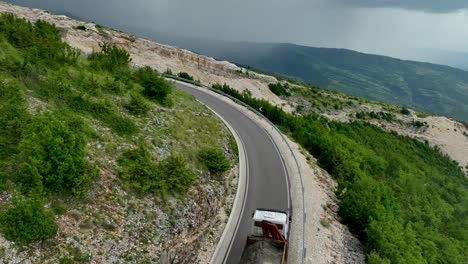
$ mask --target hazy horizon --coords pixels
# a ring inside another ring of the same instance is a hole
[[[464,27],[468,22],[467,1],[426,1],[420,0],[408,1],[388,0],[380,1],[356,0],[347,1],[343,0],[292,0],[287,2],[275,0],[237,1],[202,0],[195,2],[185,2],[181,0],[138,0],[130,2],[122,0],[59,0],[38,0],[33,2],[26,0],[11,0],[6,2],[45,9],[55,13],[65,14],[102,24],[168,44],[178,44],[206,40],[272,43],[291,43],[305,46],[331,48],[344,48],[366,53],[389,56],[404,59],[446,64],[461,68],[465,66],[464,59],[460,59],[460,54],[464,54],[468,57],[468,32]]]

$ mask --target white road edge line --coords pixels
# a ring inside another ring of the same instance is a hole
[[[241,220],[244,213],[245,206],[248,190],[249,183],[248,158],[247,153],[245,150],[245,145],[242,139],[230,124],[214,110],[200,101],[199,101],[217,116],[218,116],[230,131],[235,138],[239,154],[239,167],[238,186],[236,194],[228,221],[221,237],[220,238],[214,253],[210,261],[210,264],[225,263],[227,259],[226,258],[230,253],[234,239],[240,225]],[[241,211],[239,215],[237,215],[238,207],[241,206]],[[226,245],[226,238],[230,237],[228,241],[227,250],[225,249]],[[235,230],[231,233],[232,225],[235,224]],[[240,199],[242,195],[242,203],[240,204]],[[226,253],[220,253],[224,251]]]
[[[230,131],[235,138],[239,154],[239,166],[238,187],[229,218],[223,233],[218,242],[214,253],[210,261],[210,264],[226,263],[226,258],[230,253],[235,236],[237,233],[243,214],[244,214],[245,204],[247,196],[249,184],[248,158],[244,143],[239,135],[228,122],[215,111],[201,101],[197,100],[204,105],[217,116],[218,116]],[[192,87],[198,90],[206,93],[207,92],[193,85],[184,82],[180,82],[181,84]],[[225,243],[229,235],[229,244]],[[233,230],[234,223],[236,228]],[[243,201],[240,201],[241,197]],[[238,212],[240,209],[240,215]]]
[[[304,194],[303,179],[301,173],[301,168],[297,160],[291,147],[285,138],[277,128],[270,121],[260,114],[257,113],[257,117],[263,120],[267,121],[272,128],[282,137],[282,141],[286,144],[291,153],[293,157],[295,162],[295,166],[298,171],[299,176],[300,180],[301,190],[300,190],[302,198],[302,212],[305,218],[304,201]],[[264,127],[270,139],[275,146],[276,150],[280,153],[280,156],[282,160],[284,170],[285,168],[287,173],[286,176],[288,187],[287,189],[289,198],[288,202],[289,207],[292,213],[292,207],[291,209],[290,204],[292,197],[290,196],[289,165],[286,169],[285,161],[283,156],[279,150],[276,144],[272,134],[269,133],[265,127]],[[207,94],[213,93],[218,95],[228,100],[234,100],[231,98],[229,99],[229,96],[226,97],[212,91],[208,88],[204,87],[205,89],[195,85],[179,80],[169,78],[165,78],[175,83],[177,82],[181,84],[190,86],[194,88]],[[305,219],[302,219],[302,228],[301,226],[302,232],[302,250],[301,248],[302,253],[300,259],[300,263],[304,263],[305,259],[306,249],[304,243],[305,243],[304,238],[305,223]],[[226,263],[224,262],[213,262],[214,254],[210,263],[211,264]],[[251,119],[256,123],[260,121],[246,115],[247,117]],[[248,107],[247,108],[251,111],[255,113],[256,112]],[[218,244],[217,251],[221,240]],[[245,107],[242,103],[241,106]],[[221,118],[223,121],[225,120]],[[217,114],[216,112],[213,113]],[[242,211],[243,214],[243,208]]]

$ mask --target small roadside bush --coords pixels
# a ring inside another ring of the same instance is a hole
[[[289,85],[288,84],[284,85],[280,83],[275,83],[277,84],[269,84],[269,89],[275,94],[279,96],[289,96],[291,95],[288,89],[289,89]]]
[[[77,194],[88,187],[94,176],[86,167],[89,166],[84,158],[85,139],[82,133],[62,120],[52,113],[45,113],[34,116],[30,123],[26,128],[19,146],[19,152],[18,156],[19,168],[16,174],[16,181],[20,183],[23,191],[38,190],[46,189],[45,190],[58,193],[72,193]]]
[[[192,170],[188,165],[184,157],[180,154],[176,153],[172,153],[170,156],[161,161],[158,165],[159,171],[161,176],[164,180],[167,187],[171,192],[176,192],[180,193],[188,190],[192,183],[195,179],[195,174]]]
[[[131,114],[136,115],[143,115],[147,113],[149,111],[150,107],[148,103],[146,101],[144,97],[137,93],[133,93],[132,92],[130,101],[125,105],[125,107]]]
[[[178,154],[173,154],[160,162],[154,162],[150,153],[143,147],[124,152],[118,162],[122,168],[119,173],[120,177],[124,180],[126,186],[138,192],[147,193],[151,193],[165,197],[168,193],[180,193],[187,190],[195,179],[195,175],[192,170],[188,167],[184,157]]]
[[[193,75],[192,77],[190,74],[189,74],[185,72],[179,72],[178,75],[178,77],[185,79],[187,79],[193,81],[194,81]]]
[[[227,171],[230,167],[230,162],[225,156],[222,150],[221,149],[213,148],[205,148],[201,150],[200,150],[198,154],[199,159],[207,168],[210,173],[221,173]]]
[[[144,88],[143,94],[148,97],[162,103],[166,100],[172,89],[171,85],[158,75],[154,70],[147,66],[134,71],[134,76],[135,80]]]
[[[1,230],[5,238],[9,240],[21,242],[26,242],[40,240],[44,240],[50,238],[56,234],[57,228],[51,213],[45,210],[42,202],[40,199],[34,198],[25,199],[16,197],[13,201],[13,205],[8,208],[6,212],[2,215],[0,217]]]

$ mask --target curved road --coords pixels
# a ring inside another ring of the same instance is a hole
[[[231,264],[235,264],[239,263],[247,238],[250,233],[252,224],[251,222],[252,212],[257,208],[264,208],[282,210],[289,212],[289,196],[287,176],[281,157],[274,144],[267,132],[239,110],[217,98],[190,86],[177,82],[176,86],[180,89],[194,96],[200,101],[210,107],[234,128],[243,142],[246,154],[247,164],[247,184],[248,188],[244,204],[243,214],[234,239],[231,244],[230,250],[228,255],[225,259],[225,263]]]

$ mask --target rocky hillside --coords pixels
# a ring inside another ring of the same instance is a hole
[[[44,11],[25,8],[0,3],[0,11],[14,13],[31,21],[44,20],[54,24],[58,27],[64,40],[70,45],[79,49],[85,54],[89,54],[100,49],[97,43],[102,42],[114,43],[129,51],[133,63],[138,66],[148,65],[161,72],[170,70],[174,73],[186,72],[206,84],[225,83],[239,91],[249,90],[253,97],[265,99],[291,113],[296,112],[302,114],[315,113],[327,118],[344,122],[358,120],[376,124],[387,130],[395,130],[402,134],[411,136],[428,143],[439,148],[462,166],[467,166],[468,148],[468,130],[460,123],[444,117],[437,117],[389,105],[382,104],[355,97],[340,94],[290,81],[281,81],[280,85],[287,93],[282,93],[278,87],[269,89],[269,85],[279,83],[276,78],[269,76],[251,72],[227,62],[222,62],[184,50],[155,43],[93,24],[73,20],[64,16],[51,15]],[[317,241],[321,241],[321,245],[314,245],[314,252],[324,252],[324,259],[344,259],[341,254],[361,254],[358,252],[338,251],[336,245],[343,242],[340,237],[347,232],[347,227],[339,222],[338,207],[338,200],[333,198],[331,202],[322,204],[324,215],[318,224],[321,231]],[[327,184],[319,184],[320,188],[305,186],[307,190],[313,190],[326,196],[334,197],[336,184],[325,171],[320,170],[320,175],[311,174],[310,181],[323,181]],[[187,238],[186,233],[182,232],[181,240],[174,240],[176,245],[182,248],[184,244],[178,244],[177,241],[197,241],[197,237]],[[165,244],[157,247],[156,252],[162,252],[174,244]],[[160,105],[163,113],[171,112]],[[202,112],[200,116],[206,116],[208,112]],[[113,249],[117,247],[110,244],[109,248]],[[330,226],[328,217],[333,220]],[[307,195],[315,197],[317,193]],[[309,155],[307,160],[314,160]],[[150,243],[152,248],[157,243]]]
[[[206,263],[213,251],[227,218],[236,184],[236,148],[233,138],[219,118],[192,97],[175,89],[150,68],[133,68],[129,65],[130,55],[124,50],[110,44],[104,44],[86,58],[63,41],[61,32],[52,25],[42,21],[31,24],[12,15],[0,14],[0,21],[0,194],[0,260],[4,263],[132,263],[173,261],[177,263],[195,261]]]
[[[61,30],[64,40],[70,45],[79,49],[86,55],[99,48],[99,42],[109,41],[127,49],[131,55],[133,63],[137,65],[148,65],[161,72],[169,70],[175,73],[182,72],[187,72],[196,79],[206,84],[225,83],[232,87],[241,91],[249,90],[254,97],[266,99],[275,104],[283,107],[286,111],[291,112],[295,109],[298,101],[276,95],[268,89],[268,85],[277,81],[275,77],[253,72],[228,62],[218,61],[212,58],[181,49],[153,42],[97,25],[74,20],[64,16],[50,14],[42,10],[26,8],[3,3],[0,6],[0,11],[13,13],[32,21],[40,19],[53,23]],[[437,117],[425,114],[421,117],[431,130],[417,134],[443,150],[462,165],[468,165],[466,158],[468,154],[468,139],[462,135],[464,131],[459,129],[455,131],[456,127],[463,126],[460,122],[444,117]],[[320,91],[328,97],[338,96],[345,101],[355,101],[354,106],[363,103],[364,108],[367,103],[376,106],[381,106],[382,104],[350,96],[334,93],[320,88]],[[338,116],[347,114],[342,111],[329,106],[324,114],[329,110]],[[403,133],[416,136],[411,129],[402,129]],[[455,132],[456,140],[452,140],[451,131]],[[299,87],[308,87],[300,83]]]

